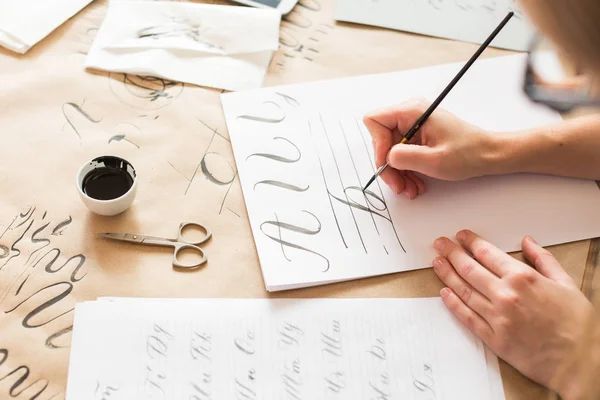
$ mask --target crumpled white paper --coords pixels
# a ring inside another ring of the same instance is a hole
[[[93,0],[0,0],[0,46],[24,55],[28,50],[44,38],[54,30],[90,3]]]
[[[228,6],[162,1],[151,2],[143,1],[111,1],[108,12],[85,61],[85,67],[114,72],[148,75],[210,87],[235,91],[261,87],[273,54],[278,49],[280,16],[278,11],[238,6]]]

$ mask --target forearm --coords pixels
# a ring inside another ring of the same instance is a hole
[[[600,180],[600,116],[586,116],[570,120],[563,121],[554,125],[533,129],[528,131],[499,135],[494,135],[492,156],[490,162],[491,174],[519,173],[519,172],[544,174]]]

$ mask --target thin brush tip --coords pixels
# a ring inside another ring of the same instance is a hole
[[[371,185],[376,178],[376,175],[372,177],[367,183],[362,190],[363,194],[365,192],[367,188]]]

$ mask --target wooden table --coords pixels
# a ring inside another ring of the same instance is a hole
[[[271,297],[265,290],[219,100],[220,91],[162,80],[149,81],[136,77],[82,70],[82,62],[106,11],[106,2],[96,1],[22,57],[0,50],[0,139],[0,309],[0,399],[62,399],[66,385],[74,303],[104,296],[177,297]],[[333,21],[333,0],[304,0],[281,22],[280,49],[273,59],[265,86],[398,70],[468,60],[477,45],[343,23]],[[118,217],[104,218],[89,213],[78,199],[73,180],[79,166],[98,153],[114,152],[131,160],[139,173],[139,190],[134,207]],[[208,266],[202,270],[184,274],[170,269],[170,252],[148,248],[142,252],[124,244],[98,240],[93,234],[104,231],[152,232],[158,235],[172,236],[180,221],[197,220],[210,226],[215,238],[204,248],[211,257]],[[437,296],[442,285],[430,269],[277,294],[272,297],[412,297]],[[574,279],[587,289],[592,287],[598,263],[599,240],[560,245],[550,249]],[[507,399],[542,399],[546,392],[503,363],[502,374]],[[492,57],[509,53],[491,48],[483,56]]]

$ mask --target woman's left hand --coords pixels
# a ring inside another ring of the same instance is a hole
[[[558,371],[565,371],[563,363],[571,356],[583,329],[591,316],[592,306],[574,282],[550,253],[528,237],[523,239],[522,246],[525,257],[534,265],[535,269],[503,252],[474,233],[468,230],[457,233],[458,245],[447,238],[440,238],[433,244],[440,256],[433,261],[434,271],[447,287],[440,292],[443,302],[462,323],[489,346],[496,354],[525,375],[541,384],[554,390],[566,399],[571,397],[569,385],[577,371],[576,364],[568,367],[568,376],[556,377]]]

